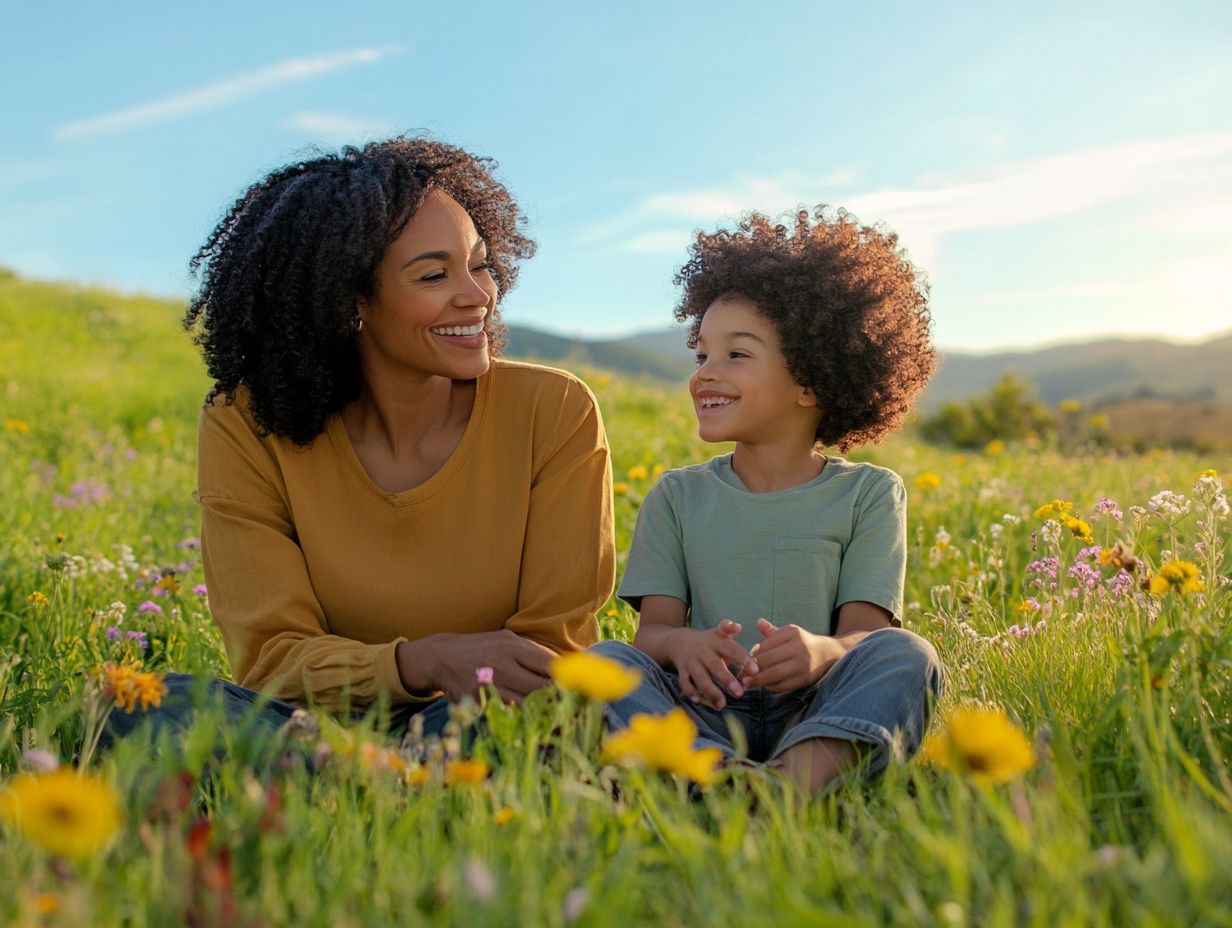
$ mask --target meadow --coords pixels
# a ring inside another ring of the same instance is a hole
[[[994,445],[962,455],[906,435],[851,455],[895,468],[910,488],[906,626],[935,643],[949,671],[930,757],[892,764],[883,777],[810,800],[759,769],[723,768],[700,787],[680,776],[603,757],[596,705],[575,692],[541,691],[517,709],[487,701],[468,710],[487,719],[473,745],[452,737],[413,756],[363,724],[304,724],[272,747],[205,714],[180,745],[134,738],[103,754],[93,747],[102,715],[141,695],[133,675],[176,670],[224,676],[229,672],[203,589],[194,488],[196,417],[208,383],[173,303],[0,276],[0,923],[28,925],[627,925],[1012,926],[1232,925],[1232,592],[1227,483],[1232,461],[1167,451],[1131,453],[1079,445]],[[603,408],[613,452],[619,551],[627,550],[639,502],[661,470],[701,460],[721,450],[698,441],[684,389],[585,370]],[[614,600],[600,614],[605,636],[630,638],[635,616]],[[41,822],[16,814],[20,803],[44,804]]]

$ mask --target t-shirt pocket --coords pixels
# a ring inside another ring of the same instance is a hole
[[[833,539],[788,537],[775,539],[773,545],[773,582],[772,621],[777,625],[793,623],[816,634],[832,634],[831,617],[834,611],[842,556],[842,545]]]

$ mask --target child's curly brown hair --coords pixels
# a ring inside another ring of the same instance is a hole
[[[775,326],[791,376],[817,396],[822,414],[815,440],[842,450],[877,441],[899,426],[937,366],[937,355],[931,343],[927,282],[899,247],[895,233],[862,225],[849,213],[820,207],[795,213],[794,231],[755,211],[744,215],[735,231],[699,232],[690,249],[690,258],[674,277],[685,290],[674,314],[678,321],[692,320],[688,345],[695,347],[703,315],[715,300],[736,295],[752,301]]]

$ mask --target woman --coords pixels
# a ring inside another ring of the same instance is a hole
[[[199,498],[203,511],[202,546],[209,600],[240,686],[221,684],[233,715],[260,691],[277,698],[263,713],[277,723],[298,705],[362,708],[386,699],[403,719],[423,708],[429,731],[446,720],[445,704],[477,689],[476,669],[489,666],[500,694],[515,701],[549,682],[548,665],[554,653],[586,647],[597,640],[596,612],[612,591],[614,571],[610,470],[605,434],[595,400],[582,381],[560,371],[499,360],[498,295],[514,286],[518,262],[535,252],[516,203],[490,172],[491,163],[438,141],[399,138],[292,165],[272,173],[238,199],[193,261],[202,283],[186,314],[215,382],[202,413],[199,437]],[[171,703],[190,686],[176,678]]]

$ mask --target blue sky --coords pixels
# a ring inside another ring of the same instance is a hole
[[[891,227],[930,278],[936,339],[944,348],[982,351],[1115,334],[1191,340],[1232,329],[1232,10],[1227,2],[1129,3],[585,3],[368,3],[351,10],[327,3],[89,4],[4,5],[0,18],[0,263],[32,276],[85,281],[177,297],[192,291],[186,263],[228,204],[251,182],[315,144],[328,147],[418,130],[498,159],[500,174],[526,209],[541,249],[504,305],[509,322],[594,337],[662,327],[671,321],[673,271],[682,263],[693,229],[712,229],[746,208],[779,213],[801,204],[830,203]]]

